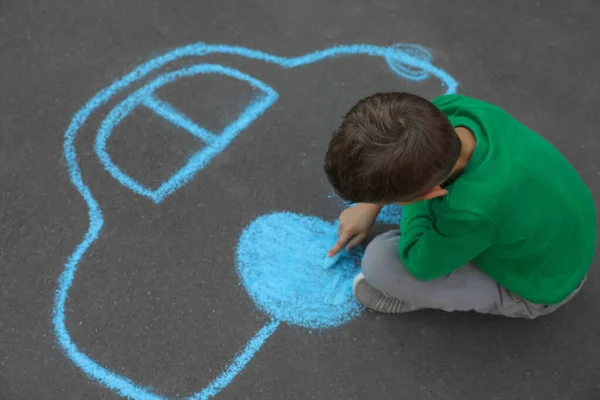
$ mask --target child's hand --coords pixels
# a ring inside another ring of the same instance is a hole
[[[338,233],[339,239],[335,245],[330,249],[327,255],[330,257],[338,253],[347,244],[348,250],[357,245],[368,235],[378,215],[381,210],[381,206],[368,203],[360,203],[352,207],[343,211],[339,218],[339,226]]]

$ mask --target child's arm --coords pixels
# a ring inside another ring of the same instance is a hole
[[[403,208],[403,217],[401,223],[401,234],[399,242],[400,257],[405,267],[419,280],[429,280],[441,277],[464,265],[476,257],[493,243],[495,234],[492,224],[486,219],[477,214],[466,211],[451,211],[437,216],[435,223],[431,219],[426,209],[426,202],[419,202]]]
[[[339,238],[336,244],[331,248],[327,254],[329,258],[340,252],[345,245],[349,249],[359,244],[369,233],[382,207],[371,203],[359,203],[343,211],[339,218],[339,225],[338,234]]]

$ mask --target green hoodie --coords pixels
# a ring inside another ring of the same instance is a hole
[[[576,171],[554,146],[501,109],[488,103],[461,95],[443,95],[432,102],[448,117],[453,126],[466,126],[476,137],[476,147],[468,165],[454,181],[446,187],[448,195],[404,207],[399,244],[400,258],[408,270],[419,280],[429,280],[442,277],[470,261],[505,288],[534,303],[543,304],[555,304],[567,297],[583,280],[592,262],[596,245],[596,211],[590,192]]]

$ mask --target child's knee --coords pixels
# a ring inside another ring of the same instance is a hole
[[[398,239],[399,235],[395,230],[375,237],[368,245],[363,256],[362,263],[362,271],[367,280],[377,282],[385,279],[393,272],[396,274],[405,269],[401,264],[398,255]]]

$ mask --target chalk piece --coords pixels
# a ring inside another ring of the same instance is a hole
[[[344,250],[342,250],[332,257],[326,256],[323,262],[323,269],[328,269],[332,267],[332,266],[336,264],[343,254]]]
[[[339,326],[356,317],[362,310],[362,306],[355,299],[352,292],[352,281],[360,270],[359,263],[362,254],[360,250],[343,253],[333,268],[322,270],[323,260],[337,239],[337,228],[335,224],[316,217],[284,212],[279,212],[260,216],[244,229],[238,244],[236,266],[242,283],[257,306],[276,320],[311,329],[316,329]]]

